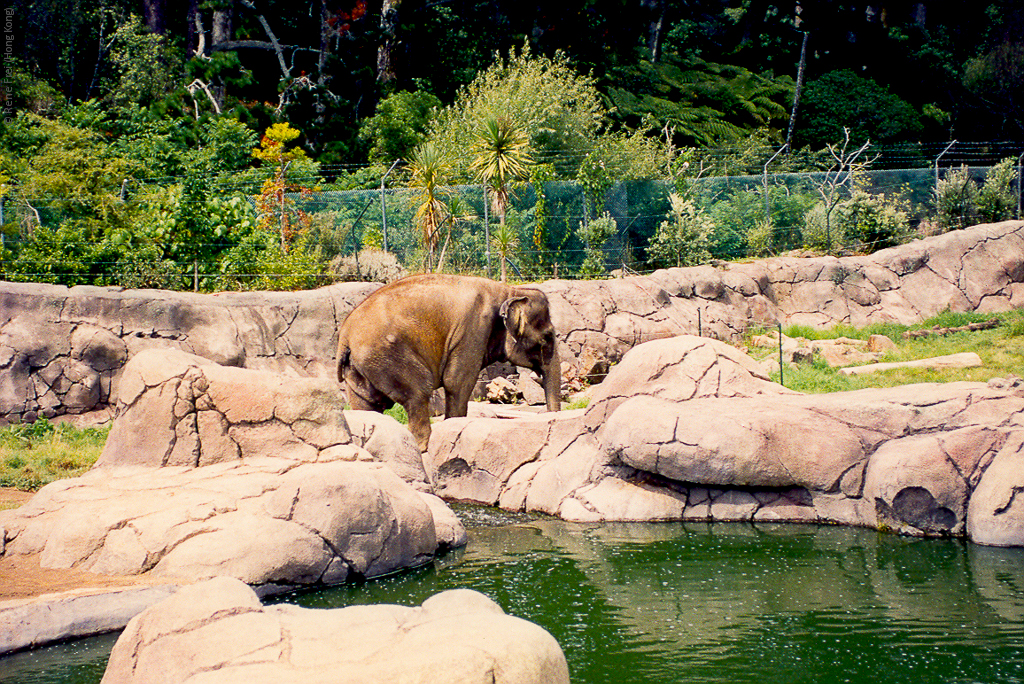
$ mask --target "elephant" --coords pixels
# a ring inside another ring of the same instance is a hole
[[[409,427],[421,450],[426,452],[431,432],[429,402],[434,389],[445,388],[445,418],[466,416],[469,400],[481,370],[494,362],[504,361],[534,370],[541,376],[548,411],[560,410],[561,371],[555,330],[552,324],[546,295],[537,288],[512,286],[481,277],[440,274],[422,274],[408,277],[381,287],[353,309],[340,328],[337,361],[338,380],[345,384],[351,408],[381,412],[398,402],[407,410]]]

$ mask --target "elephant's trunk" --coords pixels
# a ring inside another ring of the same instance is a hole
[[[542,370],[543,382],[543,386],[545,393],[547,411],[559,411],[561,402],[560,400],[561,384],[561,370],[559,357],[557,347],[553,350],[551,358],[544,366]]]

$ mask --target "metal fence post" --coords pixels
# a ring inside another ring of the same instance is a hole
[[[777,151],[769,159],[764,165],[763,170],[763,180],[765,209],[765,220],[770,223],[771,217],[768,188],[768,184],[767,167],[788,147],[788,143],[786,143]]]
[[[387,226],[386,221],[385,182],[386,179],[397,165],[400,163],[401,159],[397,159],[391,166],[381,179],[380,191],[381,195],[382,223],[383,245],[383,251],[388,252]]]
[[[780,385],[784,385],[783,366],[784,368],[783,347],[783,343],[782,338],[783,336],[781,322],[777,322],[777,325],[779,337],[779,359],[780,381]]]
[[[487,276],[491,277],[491,256],[490,245],[489,222],[489,213],[486,183],[486,179],[482,184],[484,220],[485,238],[485,250],[486,258]]]
[[[939,161],[957,142],[957,140],[953,140],[936,158],[934,163],[935,175],[935,189],[936,197],[938,196],[939,174]]]
[[[1017,168],[1017,191],[1018,195],[1017,210],[1017,219],[1020,220],[1022,216],[1022,187],[1024,187],[1024,175],[1022,175],[1022,160],[1024,160],[1024,152],[1018,157]]]

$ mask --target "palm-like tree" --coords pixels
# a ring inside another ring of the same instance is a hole
[[[446,236],[438,258],[437,271],[442,272],[448,245],[449,245],[453,230],[458,224],[467,223],[477,220],[477,216],[471,207],[460,199],[457,195],[452,195],[448,201],[446,218],[447,228]]]
[[[431,271],[433,264],[433,258],[442,226],[449,215],[448,209],[443,199],[448,190],[441,183],[449,166],[443,156],[432,143],[426,142],[417,147],[413,153],[409,168],[412,175],[412,185],[417,191],[411,201],[416,208],[414,220],[421,231],[425,251],[426,271]]]
[[[528,174],[528,167],[532,162],[528,153],[529,138],[526,132],[508,117],[487,117],[478,129],[473,149],[474,157],[471,167],[489,190],[493,209],[499,216],[500,225],[504,226],[506,213],[510,197],[509,184],[513,181],[526,178]],[[506,278],[505,263],[502,258],[501,278],[504,283]]]
[[[512,224],[508,223],[502,223],[497,230],[491,236],[491,242],[499,254],[500,262],[500,276],[501,282],[506,282],[507,278],[507,262],[510,257],[519,247],[519,237],[518,232]]]

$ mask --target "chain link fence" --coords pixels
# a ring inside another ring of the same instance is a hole
[[[511,277],[528,281],[596,275],[580,271],[585,261],[597,251],[604,273],[649,273],[663,266],[677,265],[653,258],[650,247],[671,209],[669,197],[680,185],[668,180],[616,182],[596,203],[578,183],[566,181],[515,185],[504,217],[496,216],[478,184],[445,188],[440,197],[452,211],[434,237],[434,249],[428,252],[415,218],[422,192],[414,188],[383,187],[371,190],[314,191],[288,195],[288,203],[303,216],[307,243],[317,254],[306,262],[265,269],[262,281],[252,278],[245,259],[180,258],[159,244],[149,251],[140,246],[130,269],[118,262],[82,265],[78,282],[213,290],[268,286],[274,278],[307,277],[296,281],[299,287],[326,283],[338,279],[389,279],[403,272],[435,270],[496,276],[503,258]],[[763,163],[761,174],[717,176],[695,174],[685,185],[685,194],[711,218],[710,258],[729,259],[768,256],[808,245],[808,214],[820,200],[825,173],[771,173],[766,159],[747,164],[748,169]],[[951,147],[931,164],[920,147],[889,149],[877,159],[914,161],[915,168],[885,168],[867,171],[856,179],[859,188],[873,196],[883,196],[906,214],[908,227],[901,240],[934,232],[934,194],[938,181],[963,164],[983,157]],[[67,198],[19,198],[16,186],[0,207],[0,221],[4,226],[0,279],[67,282],[53,265],[31,268],[31,250],[46,252],[35,231],[56,219],[74,200]],[[195,253],[216,254],[240,249],[229,225],[225,233],[190,246]],[[600,244],[589,244],[583,227],[605,212],[615,221],[615,231]],[[1017,155],[1016,216],[1020,218],[1020,145],[993,149],[990,143],[983,161]],[[168,282],[137,277],[162,250],[161,259],[173,276]],[[234,200],[255,223],[255,202],[250,190],[238,190],[236,196],[214,198],[223,205]],[[980,185],[992,166],[967,166],[971,178]],[[88,280],[88,273],[100,266],[112,274],[105,280]],[[143,185],[127,201],[138,201],[157,189]],[[74,253],[77,242],[66,236],[58,249]],[[849,177],[840,191],[846,198],[854,188]],[[861,243],[858,248],[868,250],[885,245]],[[109,204],[125,203],[124,191]],[[46,235],[57,236],[59,231],[52,225]],[[17,271],[12,256],[21,253]]]
[[[661,266],[648,254],[648,247],[670,211],[669,195],[677,188],[667,180],[616,182],[595,208],[582,187],[572,182],[544,183],[540,197],[533,185],[514,187],[504,222],[512,228],[516,238],[506,254],[509,271],[526,280],[555,277],[569,278],[577,276],[589,248],[579,228],[605,211],[615,220],[617,232],[598,248],[603,252],[605,270],[648,273]],[[760,256],[801,248],[805,243],[806,212],[821,199],[817,190],[825,180],[824,173],[774,173],[757,176],[704,177],[693,180],[686,191],[714,219],[711,254],[714,258],[730,259]],[[402,189],[320,192],[300,202],[333,252],[350,255],[365,247],[387,250],[413,271],[426,265],[422,235],[414,220],[418,195],[415,189]],[[472,273],[496,273],[500,256],[493,239],[501,220],[486,206],[482,186],[457,186],[443,199],[465,208],[442,225],[432,264],[443,258],[442,270]],[[936,176],[931,168],[870,170],[857,179],[859,189],[875,196],[883,195],[906,212],[910,237],[940,230],[931,224]],[[750,229],[768,216],[773,234],[768,250],[757,252],[749,237]],[[969,167],[969,174],[981,184],[990,167]],[[853,184],[847,179],[846,195]]]

